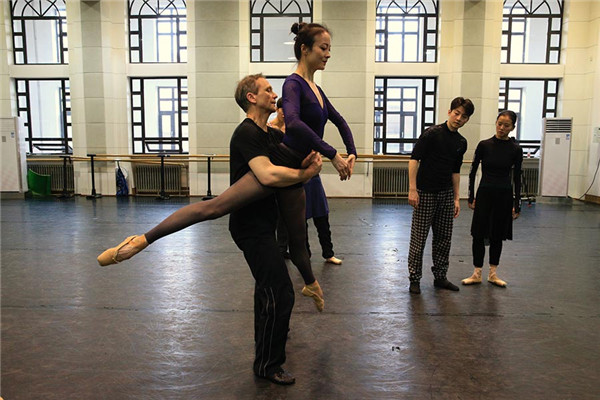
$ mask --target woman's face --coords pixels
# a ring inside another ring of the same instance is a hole
[[[515,127],[510,116],[502,115],[497,118],[496,124],[496,136],[498,139],[507,140],[509,134]]]
[[[311,49],[306,49],[303,45],[303,53],[302,57],[309,69],[314,71],[319,70],[324,70],[327,62],[330,57],[331,43],[330,33],[324,32],[315,36],[315,41]]]

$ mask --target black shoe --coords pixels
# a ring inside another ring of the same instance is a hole
[[[257,376],[260,378],[266,379],[276,384],[281,385],[291,385],[295,383],[295,377],[289,372],[281,368],[278,370],[276,370],[272,373],[268,374],[265,376]]]
[[[409,291],[410,293],[415,294],[420,294],[421,292],[420,287],[420,283],[418,282],[410,282]]]
[[[459,288],[446,279],[437,279],[435,280],[434,281],[434,286],[437,288],[449,290],[454,291],[459,291]]]

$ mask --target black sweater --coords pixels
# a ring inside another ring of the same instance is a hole
[[[511,170],[514,166],[513,176],[514,186],[514,206],[516,212],[520,212],[521,178],[521,174],[523,154],[520,146],[515,141],[513,137],[508,140],[502,140],[494,136],[489,139],[480,141],[476,149],[469,176],[469,195],[468,200],[471,204],[475,196],[474,187],[475,179],[478,167],[481,162],[482,166],[482,176],[479,187],[507,188],[511,190]]]

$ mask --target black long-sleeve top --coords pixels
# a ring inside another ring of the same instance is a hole
[[[451,188],[453,187],[452,174],[459,173],[463,160],[463,156],[467,148],[467,140],[457,131],[450,131],[446,122],[441,124],[432,126],[424,131],[416,143],[411,154],[411,159],[419,160],[420,162],[417,174],[417,188],[422,191],[434,193]]]
[[[471,204],[475,197],[474,187],[477,170],[480,163],[482,164],[482,176],[479,187],[511,188],[511,169],[513,169],[514,195],[514,204],[515,212],[520,212],[521,180],[522,161],[523,157],[522,149],[515,141],[513,137],[508,140],[502,140],[494,136],[489,139],[480,141],[476,149],[469,176],[469,195],[468,200]]]

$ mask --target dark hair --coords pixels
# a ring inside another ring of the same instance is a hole
[[[276,103],[276,105],[277,109],[278,109],[282,108],[282,104],[283,98],[279,98]]]
[[[513,126],[516,126],[517,121],[517,117],[518,118],[516,113],[510,110],[502,110],[498,115],[496,121],[498,120],[500,116],[506,116],[510,118],[513,124]]]
[[[323,25],[315,23],[306,23],[302,22],[300,23],[294,23],[291,28],[291,32],[295,34],[294,53],[297,60],[300,60],[302,55],[301,48],[302,45],[304,45],[311,50],[315,41],[315,37],[320,34],[326,32],[331,34],[327,27]]]
[[[242,108],[244,112],[247,112],[251,104],[247,99],[246,95],[249,93],[258,94],[258,89],[257,80],[261,78],[265,78],[263,74],[259,73],[260,74],[249,75],[244,78],[238,82],[235,93],[234,97],[238,105]]]
[[[468,117],[472,116],[475,110],[475,108],[471,100],[467,98],[468,99],[466,99],[462,97],[457,97],[452,100],[450,107],[450,110],[458,109],[457,108],[462,106],[464,109]]]

